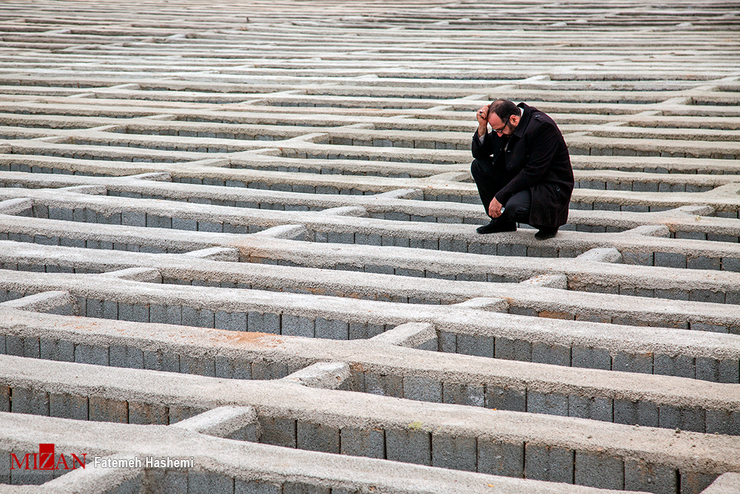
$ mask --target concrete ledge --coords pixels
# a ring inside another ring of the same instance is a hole
[[[184,254],[186,256],[202,259],[208,259],[214,261],[239,262],[239,253],[237,249],[220,247],[213,247],[206,249],[202,249]]]
[[[420,249],[416,250],[413,262],[408,259],[408,248],[384,246],[309,243],[280,240],[259,244],[246,235],[232,245],[241,249],[244,260],[255,262],[293,262],[305,267],[334,268],[338,265],[355,264],[370,266],[392,266],[397,270],[419,271],[422,266],[428,276],[444,277],[464,274],[470,276],[474,273],[484,280],[483,274],[502,275],[508,279],[520,281],[538,274],[551,273],[562,273],[568,276],[570,289],[618,293],[622,289],[632,288],[659,289],[668,291],[679,288],[685,292],[699,288],[711,279],[714,290],[729,294],[736,292],[728,282],[740,274],[714,270],[710,277],[698,270],[678,269],[664,270],[657,266],[652,266],[654,252],[664,252],[660,246],[645,247],[645,256],[649,256],[650,266],[619,264],[589,266],[574,259],[558,258],[538,258],[535,263],[531,258],[513,255],[503,256],[487,255],[481,244],[481,255],[456,251],[453,260],[448,252]],[[643,246],[633,245],[629,247],[619,246],[626,263],[639,264]],[[604,243],[622,234],[598,234]],[[498,245],[505,244],[511,234],[501,234]],[[587,280],[593,287],[589,288],[582,283]],[[688,247],[692,241],[687,240],[681,243]],[[692,255],[702,257],[700,253],[696,251]],[[721,281],[727,275],[727,285]],[[673,239],[653,239],[671,241]]]
[[[144,479],[144,469],[125,467],[116,468],[108,466],[99,466],[94,464],[91,457],[83,469],[77,469],[65,474],[60,477],[38,486],[3,486],[9,493],[30,494],[42,493],[59,494],[70,494],[74,493],[83,494],[123,493],[127,489],[141,486]],[[134,454],[128,453],[120,453],[106,457],[105,460],[127,464],[135,464],[137,460],[143,463],[142,458]]]
[[[201,376],[168,374],[166,387],[161,385],[164,375],[158,372],[95,367],[94,377],[81,370],[86,365],[3,357],[5,371],[2,384],[12,389],[30,387],[38,393],[61,393],[74,397],[88,396],[102,398],[110,404],[144,402],[150,406],[183,407],[206,410],[229,403],[256,408],[262,430],[261,441],[272,444],[339,453],[340,435],[345,448],[357,448],[355,455],[376,456],[376,450],[372,442],[354,442],[349,438],[358,432],[367,434],[376,429],[384,431],[387,459],[489,473],[498,469],[486,461],[485,451],[494,452],[504,445],[513,449],[505,455],[508,461],[517,455],[526,455],[524,470],[511,471],[505,475],[541,478],[536,469],[583,469],[583,481],[598,487],[613,485],[611,476],[599,477],[600,463],[612,464],[621,473],[626,464],[641,468],[654,468],[681,476],[700,475],[711,478],[726,472],[740,472],[740,445],[735,437],[605,423],[569,417],[523,413],[402,400],[368,394],[302,387],[290,383],[232,380],[225,381]],[[0,450],[11,435],[26,434],[28,429],[11,423],[27,415],[0,414],[5,434],[0,439]],[[625,479],[631,484],[639,473],[628,467]],[[560,453],[548,458],[537,459],[541,449]],[[153,455],[158,453],[152,439],[147,445]],[[103,389],[96,385],[101,379],[107,383]],[[202,396],[204,387],[210,390],[208,396]],[[128,438],[118,438],[119,444],[125,444]]]
[[[474,184],[451,181],[430,181],[425,178],[387,178],[386,174],[376,172],[379,176],[352,176],[329,174],[305,174],[297,181],[292,173],[221,167],[203,160],[201,153],[176,150],[177,146],[188,147],[187,143],[170,140],[172,150],[121,148],[113,145],[107,149],[95,145],[46,143],[40,140],[13,142],[12,153],[16,155],[33,155],[56,154],[62,156],[69,150],[75,149],[78,155],[101,160],[88,159],[89,163],[76,166],[90,174],[116,175],[154,172],[165,170],[172,174],[173,180],[187,182],[194,180],[201,184],[204,176],[216,178],[224,182],[248,184],[259,183],[278,190],[291,189],[299,181],[299,187],[307,186],[339,192],[343,190],[361,194],[388,192],[400,188],[423,189],[425,198],[435,201],[437,197],[466,197],[471,202],[477,202]],[[417,163],[445,163],[452,165],[470,162],[468,131],[460,134],[462,151],[411,149],[396,149],[385,147],[365,147],[312,144],[296,140],[287,145],[281,142],[282,154],[290,159],[298,161],[311,156],[319,159],[330,154],[338,154],[349,161],[368,160],[381,162],[390,160]],[[699,198],[695,192],[685,192],[685,187],[679,191],[656,194],[645,191],[600,190],[575,188],[571,203],[598,207],[605,204],[617,209],[638,206],[657,211],[695,204],[699,201],[719,211],[737,209],[738,199],[706,190]],[[223,152],[239,152],[232,140],[226,139],[213,143],[222,146]],[[149,145],[151,140],[132,138],[115,143],[119,145],[130,142],[136,145]],[[266,146],[247,142],[242,145],[244,151],[258,152]],[[91,143],[104,142],[111,137],[110,133],[98,132]],[[157,162],[155,166],[139,162],[145,159]],[[201,166],[183,166],[181,162],[197,163]],[[57,163],[57,167],[72,168],[67,163]],[[661,183],[667,179],[660,175],[654,180]],[[110,161],[122,161],[124,166],[114,165]],[[388,166],[382,164],[375,169],[388,170]],[[328,160],[327,170],[337,165]],[[229,166],[228,160],[224,158],[222,166]],[[644,163],[650,163],[649,157],[643,157]],[[394,167],[390,172],[399,173]],[[650,167],[642,164],[642,170]],[[319,163],[312,162],[314,169]],[[283,160],[282,167],[287,168]]]
[[[728,473],[722,475],[718,478],[706,489],[701,494],[735,494],[740,492],[740,473]]]
[[[118,278],[118,279],[138,282],[153,283],[162,283],[162,277],[158,269],[150,268],[145,268],[129,268],[101,273],[99,276],[104,277]]]
[[[598,248],[596,249],[592,249],[581,254],[576,257],[576,260],[592,262],[620,263],[622,260],[622,255],[616,248]]]
[[[657,494],[697,494],[720,475],[737,474],[740,397],[740,68],[736,51],[737,5],[679,0],[643,5],[614,0],[533,6],[526,13],[529,30],[507,29],[519,19],[501,20],[506,42],[480,44],[491,18],[445,2],[349,3],[292,2],[288,37],[283,4],[251,3],[245,19],[243,5],[217,5],[205,12],[202,0],[173,0],[173,16],[156,18],[141,4],[66,6],[62,17],[54,0],[34,0],[3,9],[2,43],[8,54],[0,64],[0,200],[32,200],[21,216],[0,214],[0,304],[54,289],[70,293],[77,317],[0,308],[0,351],[27,361],[0,359],[0,408],[16,413],[13,424],[0,420],[0,482],[12,480],[3,444],[24,445],[22,456],[48,440],[75,451],[131,457],[196,453],[187,468],[137,468],[138,476],[99,490],[112,494],[162,491],[220,494],[490,493],[653,492]],[[473,112],[498,97],[532,103],[555,119],[572,154],[575,183],[568,222],[551,241],[538,242],[531,227],[497,235],[477,236],[475,226],[487,221],[469,170]],[[252,421],[268,449],[162,424],[186,423],[198,413],[204,430],[240,416],[219,407],[253,407]],[[73,419],[74,426],[18,420],[32,413]],[[480,77],[480,54],[487,58],[494,80]],[[513,73],[506,54],[522,54]],[[481,475],[503,474],[516,484]]]
[[[152,229],[132,227],[122,228],[118,226],[102,224],[96,226],[92,233],[84,223],[76,224],[75,222],[59,220],[44,220],[37,218],[24,218],[26,224],[15,222],[16,226],[6,229],[9,236],[15,231],[27,230],[33,232],[32,238],[36,236],[55,239],[54,244],[59,244],[61,238],[66,239],[61,243],[69,245],[77,245],[81,242],[89,248],[98,248],[117,245],[126,246],[131,245],[145,252],[170,252],[183,253],[215,246],[229,247],[229,243],[235,240],[236,235],[166,229]],[[1,216],[0,223],[13,222],[14,216]],[[46,227],[36,222],[43,221]],[[220,241],[214,237],[221,237]]]
[[[260,232],[254,234],[261,237],[267,237],[279,239],[296,240],[307,240],[309,236],[309,233],[305,226],[301,225],[283,225],[269,228]],[[239,252],[237,249],[237,261],[239,257]]]
[[[143,173],[134,175],[130,175],[122,178],[124,180],[130,179],[135,180],[153,181],[160,182],[171,182],[172,178],[171,174],[167,172],[151,172],[147,173]]]
[[[164,220],[166,228],[191,231],[181,233],[178,244],[196,238],[206,239],[212,231],[212,244],[228,245],[229,233],[250,233],[285,224],[302,224],[308,229],[310,239],[317,243],[329,242],[420,247],[437,250],[513,256],[515,249],[531,257],[573,257],[594,247],[614,247],[623,253],[658,252],[682,257],[683,263],[666,264],[661,258],[645,260],[625,259],[627,264],[668,265],[674,267],[690,267],[685,260],[705,258],[706,269],[740,271],[740,246],[730,243],[688,239],[678,245],[670,239],[612,233],[600,234],[563,232],[544,246],[523,230],[494,236],[479,236],[469,225],[464,225],[452,214],[444,216],[398,213],[392,210],[382,214],[383,218],[364,218],[323,213],[314,211],[273,211],[261,209],[228,207],[144,199],[57,193],[51,198],[48,193],[22,189],[23,196],[33,197],[35,208],[48,208],[48,218],[34,218],[23,223],[12,216],[2,218],[0,224],[8,233],[21,234],[48,231],[42,235],[64,238],[90,237],[85,226],[63,221],[66,229],[51,235],[59,220],[74,220],[75,211],[84,213],[90,223],[101,223],[98,235],[109,234],[111,242],[115,242],[114,233],[143,236],[139,242],[150,246],[152,231],[142,227],[148,224],[159,226]],[[0,190],[0,196],[22,195],[14,189]],[[175,232],[166,232],[173,243],[178,236]],[[126,226],[123,232],[114,225]],[[407,219],[400,225],[396,218]]]
[[[0,214],[15,215],[30,216],[32,215],[33,201],[32,199],[16,198],[18,199],[12,199],[0,201]]]
[[[202,0],[173,0],[173,16],[155,18],[143,3],[66,5],[62,16],[54,0],[34,0],[3,8],[0,74],[0,200],[32,200],[18,215],[0,214],[0,304],[50,290],[66,290],[80,309],[72,317],[0,307],[0,350],[19,359],[0,358],[0,408],[15,412],[0,422],[0,482],[23,480],[6,466],[11,445],[24,457],[48,440],[63,450],[131,458],[192,455],[186,468],[135,468],[136,476],[92,487],[108,494],[167,491],[216,494],[547,493],[643,492],[697,494],[721,475],[738,473],[740,427],[740,174],[740,71],[736,46],[737,6],[727,2],[672,0],[642,6],[618,0],[548,4],[530,2],[525,33],[515,17],[500,21],[505,42],[480,44],[491,18],[465,12],[459,2],[331,2],[292,2],[287,37],[285,4],[252,2],[244,18],[244,4],[205,6]],[[539,243],[530,227],[499,235],[477,236],[475,226],[487,220],[469,171],[473,111],[497,97],[532,103],[555,119],[572,154],[575,183],[569,220],[555,239]],[[259,428],[262,445],[209,436],[170,423],[226,434],[242,421]],[[72,422],[34,422],[29,415],[63,416]],[[479,59],[486,59],[493,79],[480,77]],[[219,407],[253,407],[252,415]],[[508,54],[522,55],[511,72]],[[34,480],[49,480],[61,472],[46,472]]]
[[[691,216],[711,216],[715,214],[715,209],[710,206],[706,205],[685,205],[687,206],[682,206],[676,209],[674,212]]]
[[[162,197],[173,200],[206,200],[214,204],[270,203],[271,208],[279,205],[286,210],[303,204],[312,210],[361,204],[372,216],[391,211],[417,216],[458,217],[461,222],[483,223],[486,218],[474,195],[472,203],[460,203],[464,197],[451,194],[440,196],[439,201],[393,200],[396,190],[369,196],[344,196],[339,194],[303,193],[297,190],[290,192],[249,188],[215,186],[204,184],[194,188],[184,183],[159,183],[155,185],[125,177],[103,177],[35,174],[18,172],[0,172],[0,183],[20,183],[29,188],[58,187],[80,184],[104,184],[112,192],[120,195],[135,194],[142,197]],[[720,233],[738,237],[738,226],[727,218],[702,216],[701,221],[696,221],[696,215],[712,214],[715,208],[705,205],[699,206],[692,204],[655,212],[629,212],[630,207],[648,208],[644,198],[638,198],[634,205],[620,211],[572,209],[569,214],[569,223],[576,226],[600,225],[605,232],[606,226],[626,230],[637,226],[666,223],[673,231]],[[15,156],[14,162],[27,163],[28,167],[51,167],[56,164],[69,162],[69,166],[83,166],[79,161],[59,157],[52,160],[44,156]],[[726,167],[728,160],[675,160],[646,158],[640,161],[647,163],[659,163],[664,169],[683,161],[701,163],[715,170]],[[362,172],[366,163],[349,160],[323,160],[327,166],[346,166],[354,172]],[[587,157],[588,164],[593,167],[601,162],[617,164],[613,158],[599,157]],[[378,163],[378,172],[388,176],[398,169],[398,162],[389,167]],[[417,165],[427,172],[435,165]],[[404,169],[410,173],[415,164],[405,164]],[[256,154],[251,153],[250,166],[254,166]],[[674,176],[663,173],[655,175],[663,179]],[[318,160],[296,160],[312,165]],[[683,182],[692,175],[679,175]],[[572,156],[574,165],[578,165],[578,156]],[[279,159],[275,165],[284,164],[284,159]],[[450,165],[436,165],[448,170]],[[0,166],[4,162],[0,156]],[[419,199],[417,195],[409,199]],[[125,167],[125,163],[116,164]]]
[[[290,382],[313,388],[332,389],[341,389],[350,376],[350,369],[347,363],[339,362],[319,362],[294,372],[282,379],[283,381]]]
[[[326,209],[320,212],[323,214],[326,214],[339,216],[356,217],[365,217],[368,215],[366,209],[360,206],[347,206],[343,207],[339,207]]]
[[[160,183],[155,186],[140,180],[131,180],[127,178],[105,177],[66,176],[55,174],[44,175],[14,172],[0,172],[0,183],[22,183],[32,189],[38,187],[58,187],[71,184],[105,184],[113,194],[126,195],[136,197],[160,197],[183,201],[192,200],[225,205],[249,205],[253,208],[286,209],[302,208],[322,210],[326,208],[361,204],[374,217],[391,219],[434,218],[439,222],[483,223],[485,217],[480,206],[446,201],[462,201],[464,197],[447,194],[439,197],[437,201],[417,201],[386,199],[380,194],[369,196],[292,192],[249,188],[202,185],[192,189],[188,184],[172,183]],[[648,213],[632,213],[624,211],[636,208],[642,211],[648,208],[641,197],[633,206],[625,206],[622,211],[594,210],[585,211],[574,209],[569,212],[570,224],[580,231],[601,231],[626,230],[640,225],[665,223],[676,236],[682,237],[708,239],[734,238],[735,243],[740,236],[740,228],[728,218],[703,216],[700,221],[678,209]],[[27,167],[49,167],[66,160],[58,157],[52,164],[42,157],[15,156],[14,162],[28,163]],[[355,171],[363,166],[361,162],[345,160]],[[710,160],[714,169],[721,168],[722,160]],[[75,169],[83,165],[74,160],[68,160]],[[597,157],[589,157],[592,162],[605,159]],[[327,160],[335,167],[338,160]],[[667,166],[666,160],[658,160],[663,166]],[[112,175],[119,172],[115,170],[108,170]],[[315,165],[316,160],[304,160]],[[660,174],[664,178],[670,175]]]
[[[423,198],[423,192],[419,189],[397,189],[399,190],[385,192],[377,195],[376,198],[401,199],[418,199]]]
[[[87,317],[105,317],[110,309],[110,318],[146,322],[173,322],[186,325],[245,331],[273,332],[285,335],[350,339],[371,337],[393,326],[413,321],[433,324],[440,335],[443,351],[466,354],[465,340],[482,338],[491,344],[482,346],[481,355],[493,356],[496,339],[505,349],[508,342],[520,341],[523,348],[518,352],[506,352],[507,358],[529,361],[539,358],[532,349],[541,345],[557,347],[565,351],[567,358],[551,356],[545,362],[582,367],[613,368],[612,355],[624,354],[629,360],[650,354],[650,372],[691,377],[703,375],[705,379],[737,381],[740,337],[736,335],[674,329],[638,327],[578,321],[559,320],[558,314],[538,318],[476,310],[454,305],[416,307],[412,305],[321,296],[251,290],[247,299],[243,290],[205,287],[143,283],[120,280],[114,287],[100,278],[66,274],[22,273],[11,271],[0,271],[0,293],[12,298],[23,295],[64,288],[77,298]],[[697,374],[695,360],[699,358],[714,370]]]
[[[103,325],[94,320],[86,326],[75,319],[43,315],[40,322],[25,313],[9,312],[2,333],[7,354],[46,359],[205,375],[230,379],[276,379],[306,367],[310,379],[326,378],[331,385],[343,381],[350,390],[426,401],[451,403],[506,410],[571,416],[603,421],[734,435],[740,435],[740,403],[736,397],[737,384],[720,384],[683,378],[645,374],[652,363],[649,354],[630,359],[624,354],[614,355],[614,370],[587,369],[501,359],[517,355],[523,346],[515,340],[498,339],[498,359],[446,353],[433,354],[394,345],[378,345],[368,341],[338,341],[258,334],[238,334],[228,331],[111,321]],[[480,355],[487,342],[493,353],[493,342],[489,338],[460,338],[459,346],[469,354]],[[562,347],[541,345],[533,347],[533,360],[564,358]],[[329,372],[318,372],[310,365],[322,362],[346,362],[350,367],[350,377],[346,378],[344,364],[330,366]],[[75,416],[88,417],[86,405]],[[601,353],[590,356],[598,363]],[[215,343],[220,347],[219,353],[212,350]],[[166,412],[160,421],[167,424]],[[586,357],[576,353],[575,359]]]
[[[668,227],[664,225],[644,225],[622,232],[625,234],[630,234],[646,236],[653,237],[670,237],[670,231]]]
[[[50,291],[28,296],[2,303],[0,306],[11,309],[16,309],[34,312],[46,312],[63,315],[75,315],[79,313],[79,306],[76,298],[72,297],[67,291]]]
[[[438,347],[438,337],[433,325],[428,323],[407,323],[398,326],[379,335],[372,337],[369,341],[385,344],[394,345],[423,350],[437,351]]]
[[[221,406],[174,424],[172,426],[212,436],[247,441],[258,442],[260,435],[260,429],[255,409],[251,407]]]
[[[457,266],[456,281],[433,279],[434,271],[455,269],[454,265],[432,268],[435,264],[427,264],[426,278],[407,276],[388,276],[376,273],[395,273],[394,267],[381,265],[381,259],[363,257],[358,262],[365,269],[361,272],[305,268],[254,263],[218,263],[205,260],[198,263],[187,262],[180,256],[48,246],[15,242],[0,241],[0,260],[7,269],[31,270],[30,265],[44,266],[46,272],[103,272],[127,266],[149,266],[161,271],[164,283],[204,285],[313,293],[405,302],[419,300],[425,303],[458,303],[481,297],[506,298],[507,305],[502,305],[498,311],[546,317],[556,314],[571,319],[634,325],[657,326],[740,334],[740,305],[725,305],[720,308],[714,303],[654,298],[653,295],[678,296],[682,294],[673,278],[677,278],[687,286],[692,278],[681,276],[681,272],[670,275],[663,269],[655,271],[666,276],[653,290],[635,284],[628,274],[647,280],[644,271],[630,267],[628,272],[621,271],[622,266],[605,265],[600,270],[592,266],[565,260],[541,263],[542,271],[532,267],[530,261],[477,255],[479,271],[494,271],[505,281],[521,281],[549,270],[557,272],[564,270],[577,283],[587,283],[593,276],[599,283],[617,279],[623,294],[578,292],[519,286],[514,283],[475,283],[484,279],[481,274],[472,275],[472,258],[469,276],[467,264]],[[311,250],[301,248],[305,243],[297,242],[293,259],[310,259]],[[345,252],[347,248],[335,246],[333,250],[321,251],[322,255],[331,256]],[[732,290],[733,273],[717,290]],[[711,293],[713,284],[707,283],[702,288]],[[335,262],[351,261],[347,251],[347,257],[342,257]],[[703,278],[705,283],[717,278]],[[605,270],[606,276],[598,275]]]
[[[105,423],[89,423],[81,428],[78,423],[68,420],[0,413],[2,428],[14,434],[0,436],[0,449],[4,450],[10,445],[21,450],[34,450],[55,431],[59,436],[57,448],[67,451],[105,451],[119,458],[142,457],[194,458],[195,468],[167,473],[160,469],[148,469],[142,483],[164,490],[184,488],[190,491],[204,492],[198,488],[221,494],[219,487],[226,483],[234,486],[222,492],[264,492],[269,494],[283,492],[329,492],[357,494],[374,490],[404,494],[448,494],[453,491],[475,494],[514,494],[525,492],[536,494],[602,494],[623,492],[533,480],[527,480],[375,459],[290,449],[268,445],[243,442],[192,434],[168,427],[134,426]],[[97,469],[90,480],[85,469],[39,486],[6,486],[8,492],[68,494],[70,488],[85,487],[91,488],[90,494],[114,487],[138,474],[137,470],[127,470],[115,478],[96,479],[98,473],[105,477],[108,469]]]
[[[107,195],[107,188],[103,185],[79,185],[81,186],[76,186],[61,188],[57,190],[61,191],[79,194],[102,195]]]
[[[520,285],[527,286],[538,286],[563,290],[567,290],[568,286],[568,277],[563,274],[542,274],[520,282]]]
[[[511,306],[509,301],[505,299],[492,297],[476,297],[467,300],[456,305],[473,309],[477,309],[481,310],[506,313],[509,312]]]

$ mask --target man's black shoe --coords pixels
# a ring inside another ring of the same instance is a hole
[[[558,228],[542,228],[534,235],[537,240],[546,240],[555,237],[558,231]]]
[[[517,230],[516,222],[512,221],[501,221],[497,218],[490,221],[488,224],[478,227],[476,231],[480,234],[486,234],[502,232],[512,232]]]

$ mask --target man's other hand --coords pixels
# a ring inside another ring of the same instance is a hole
[[[497,218],[501,216],[502,212],[502,204],[494,197],[490,203],[488,209],[488,213],[491,218]]]

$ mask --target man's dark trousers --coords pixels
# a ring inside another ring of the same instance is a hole
[[[487,212],[488,208],[496,193],[509,182],[506,172],[505,165],[498,163],[494,164],[491,160],[485,160],[475,159],[472,164],[471,168],[471,172],[476,183],[481,200]],[[505,221],[523,223],[529,223],[531,200],[531,194],[529,189],[525,189],[515,194],[504,204],[505,210],[501,218]],[[501,157],[498,161],[502,161]]]

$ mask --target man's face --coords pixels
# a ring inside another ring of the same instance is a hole
[[[513,116],[507,118],[502,121],[495,112],[491,112],[488,117],[488,122],[491,126],[493,132],[497,133],[499,136],[506,135],[511,135],[515,128],[514,122],[512,120]]]

